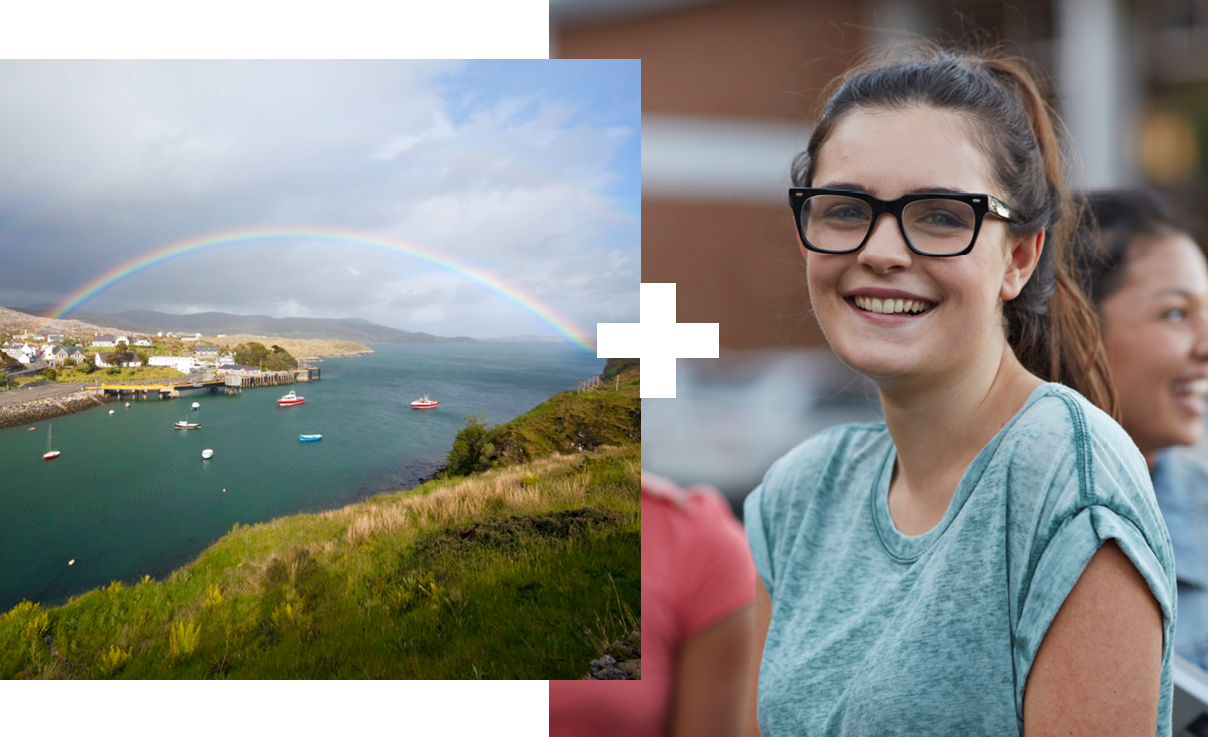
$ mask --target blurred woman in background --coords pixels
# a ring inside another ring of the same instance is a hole
[[[1100,318],[1104,342],[1120,399],[1122,423],[1146,459],[1152,477],[1155,494],[1171,536],[1175,558],[1178,597],[1175,653],[1208,670],[1208,467],[1185,453],[1168,452],[1172,446],[1194,446],[1204,438],[1208,387],[1208,267],[1203,252],[1156,194],[1148,192],[1101,192],[1086,196],[1091,218],[1084,219],[1079,241],[1085,246],[1086,290]]]
[[[701,486],[682,489],[667,479],[644,472],[641,476],[642,547],[641,682],[550,681],[550,736],[559,737],[739,737],[745,728],[751,678],[754,581],[755,571],[740,523],[735,519],[726,500],[714,488]]]

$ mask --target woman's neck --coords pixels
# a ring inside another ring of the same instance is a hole
[[[1000,352],[957,374],[909,386],[879,387],[883,414],[897,450],[897,459],[890,491],[890,510],[898,529],[907,534],[920,534],[935,525],[946,511],[961,477],[975,456],[1019,410],[1033,391],[1044,383],[1022,366],[1005,341]]]

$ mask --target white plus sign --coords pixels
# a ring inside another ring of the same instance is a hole
[[[717,358],[719,354],[719,323],[676,323],[675,283],[641,283],[640,288],[640,323],[597,323],[597,356],[601,358],[640,358],[642,366],[641,398],[676,398],[675,358]]]

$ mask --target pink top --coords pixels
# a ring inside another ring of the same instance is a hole
[[[679,648],[703,630],[753,601],[755,570],[742,525],[735,519],[725,499],[709,486],[681,489],[669,480],[643,472],[641,481],[642,545],[642,681],[550,681],[550,737],[585,737],[623,735],[630,737],[659,737],[665,733]]]

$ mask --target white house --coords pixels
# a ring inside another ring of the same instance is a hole
[[[133,345],[137,346],[148,347],[152,346],[152,342],[148,338],[143,338],[135,341]]]
[[[148,359],[148,366],[169,366],[185,374],[189,373],[195,369],[197,365],[196,360],[190,356],[153,356]]]
[[[69,359],[69,352],[61,345],[54,344],[43,348],[42,352],[42,356],[51,363],[52,366],[61,365]]]
[[[67,358],[78,364],[86,360],[86,355],[82,349],[78,346],[65,347]]]
[[[111,348],[116,347],[117,338],[112,335],[96,335],[92,341],[91,345],[95,348]]]
[[[135,353],[131,351],[127,351],[124,355],[119,356],[112,352],[99,352],[96,354],[95,363],[98,368],[107,368],[114,365],[118,365],[122,367],[134,368],[141,367],[142,364]]]
[[[219,346],[203,344],[198,344],[194,346],[194,356],[200,359],[217,359],[219,351]]]

